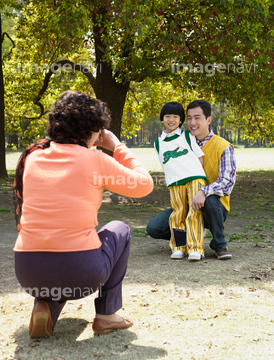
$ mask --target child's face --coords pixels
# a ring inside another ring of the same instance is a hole
[[[163,123],[166,129],[167,134],[168,133],[170,133],[173,131],[177,129],[182,122],[181,120],[180,122],[180,116],[175,114],[165,114],[163,118]]]

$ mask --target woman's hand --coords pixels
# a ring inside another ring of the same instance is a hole
[[[113,151],[117,145],[121,144],[120,140],[110,131],[105,129],[103,130],[101,130],[101,134],[100,138],[92,145],[102,147],[108,150]]]

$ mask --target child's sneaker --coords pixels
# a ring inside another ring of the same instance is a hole
[[[175,250],[177,251],[173,251],[171,257],[171,259],[182,259],[184,255],[184,254],[182,250]]]
[[[202,254],[198,253],[200,252],[194,251],[190,253],[188,257],[188,260],[191,261],[197,261],[201,260],[202,256]]]

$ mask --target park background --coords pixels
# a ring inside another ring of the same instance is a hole
[[[0,0],[0,227],[0,354],[3,359],[51,360],[100,359],[169,359],[173,360],[224,359],[273,359],[273,352],[273,228],[273,183],[274,77],[273,44],[274,2],[270,0],[213,1],[115,0],[74,1],[70,0]],[[12,185],[16,163],[21,152],[31,142],[46,135],[48,113],[58,96],[67,89],[80,90],[107,102],[112,114],[111,130],[126,143],[151,173],[155,182],[154,192],[142,199],[124,198],[105,191],[99,215],[99,227],[115,218],[130,224],[132,232],[131,251],[128,270],[124,285],[124,304],[120,314],[133,317],[135,326],[127,331],[119,331],[103,337],[94,337],[92,332],[93,302],[95,295],[66,305],[51,339],[29,339],[28,324],[33,300],[20,289],[14,274],[13,247],[17,235],[12,200]],[[217,261],[209,246],[211,233],[207,235],[205,246],[206,258],[195,265],[186,261],[171,261],[168,241],[151,239],[145,232],[146,223],[160,211],[169,206],[169,193],[162,181],[163,176],[152,142],[161,133],[160,111],[165,102],[172,100],[181,102],[185,106],[196,98],[204,98],[213,105],[213,130],[234,144],[238,169],[237,180],[231,199],[231,211],[226,222],[225,233],[234,258],[226,262]]]
[[[0,178],[7,177],[5,150],[7,145],[12,148],[25,146],[46,134],[48,113],[59,95],[67,89],[84,91],[106,102],[112,114],[111,130],[130,146],[151,146],[160,131],[159,114],[163,104],[171,100],[180,102],[185,106],[196,98],[205,98],[213,105],[214,121],[212,125],[215,132],[237,145],[272,146],[274,138],[273,106],[274,102],[273,45],[274,4],[272,0],[212,1],[186,0],[170,1],[158,0],[94,1],[80,0],[76,3],[71,0],[60,1],[50,0],[31,1],[27,0],[0,0],[0,30],[1,36],[0,61]]]

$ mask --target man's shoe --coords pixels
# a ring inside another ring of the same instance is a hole
[[[226,248],[222,250],[218,250],[214,253],[216,253],[217,259],[222,260],[227,260],[232,258],[232,253]]]
[[[34,305],[33,309],[29,326],[29,333],[32,338],[45,337],[50,337],[52,334],[53,328],[53,324],[49,307],[46,301],[38,300]]]
[[[190,253],[188,257],[188,260],[191,261],[197,261],[201,260],[202,256],[203,258],[202,254],[196,251],[194,251]]]
[[[115,322],[106,320],[99,318],[94,318],[92,326],[94,333],[94,335],[103,335],[118,329],[126,329],[132,326],[134,322],[130,319],[124,319],[124,317],[122,322]]]
[[[182,259],[184,256],[184,254],[182,250],[175,250],[177,251],[173,251],[171,257],[171,259]]]

